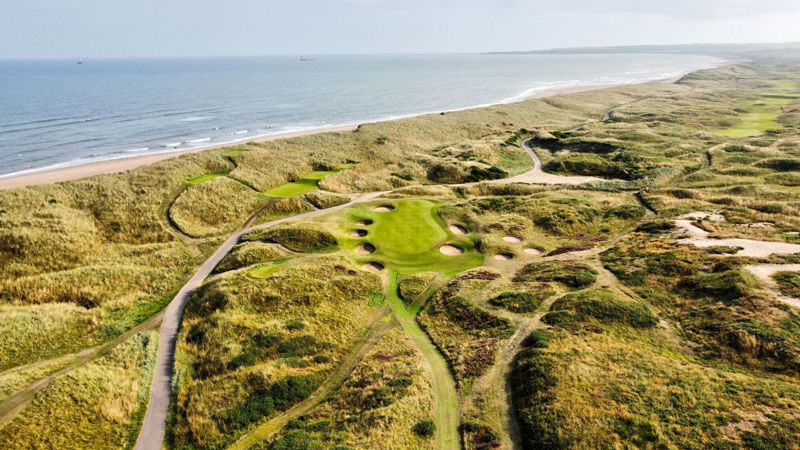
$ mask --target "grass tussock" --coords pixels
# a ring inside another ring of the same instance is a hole
[[[214,272],[219,273],[230,271],[249,266],[254,264],[278,260],[284,256],[272,245],[259,242],[246,242],[236,246],[228,253],[214,270]]]

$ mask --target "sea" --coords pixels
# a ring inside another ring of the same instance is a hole
[[[0,178],[97,161],[184,150],[228,143],[243,142],[259,137],[321,129],[520,101],[547,90],[586,85],[624,85],[671,78],[695,70],[722,65],[725,61],[711,56],[648,54],[562,55],[503,55],[459,54],[451,55],[411,55],[305,56],[312,61],[301,61],[300,55],[231,58],[117,59],[49,60],[0,60]]]

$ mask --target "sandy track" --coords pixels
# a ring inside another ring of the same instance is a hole
[[[170,303],[165,311],[160,333],[160,340],[149,404],[136,445],[135,450],[161,450],[165,434],[166,421],[171,398],[170,388],[173,372],[176,340],[184,308],[195,289],[200,286],[229,251],[237,244],[245,233],[251,230],[269,227],[295,220],[307,218],[345,208],[361,202],[370,200],[383,194],[383,191],[366,195],[349,203],[323,210],[317,210],[295,216],[266,223],[240,231],[232,236],[207,260],[199,268],[195,274]]]
[[[737,238],[714,239],[708,237],[710,233],[700,228],[693,224],[691,219],[679,219],[674,221],[680,231],[692,237],[681,239],[677,241],[684,244],[690,244],[700,248],[706,248],[719,246],[734,247],[739,247],[742,249],[731,256],[740,257],[752,257],[761,258],[768,257],[773,254],[795,254],[800,253],[800,245],[781,242],[762,241]]]
[[[510,183],[517,182],[537,184],[560,184],[573,185],[596,181],[605,181],[601,178],[586,176],[568,176],[556,175],[543,172],[541,160],[535,152],[530,146],[530,139],[522,142],[524,149],[534,161],[535,167],[530,171],[514,177],[498,180],[493,180],[493,182],[500,183]]]
[[[800,308],[800,299],[789,297],[782,295],[775,280],[771,276],[780,272],[800,272],[800,264],[762,264],[746,266],[744,268],[764,282],[764,283],[775,296],[780,301],[795,307]]]

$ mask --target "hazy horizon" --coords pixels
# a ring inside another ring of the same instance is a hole
[[[133,4],[84,0],[57,2],[53,0],[11,0],[0,17],[0,59],[208,57],[274,56],[303,54],[326,55],[476,53],[496,51],[521,51],[571,47],[638,45],[674,45],[704,43],[770,43],[800,41],[800,1],[778,0],[766,6],[743,0],[716,0],[701,2],[679,0],[668,3],[650,1],[614,0],[600,4],[583,0],[563,4],[554,0],[527,3],[516,0],[503,0],[490,5],[474,0],[456,2],[451,0],[423,1],[312,0],[303,2],[236,0],[223,4],[207,1],[178,0],[167,3],[145,0]]]

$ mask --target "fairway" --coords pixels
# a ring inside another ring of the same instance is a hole
[[[314,171],[305,175],[297,181],[283,184],[265,192],[266,195],[277,197],[289,197],[298,196],[310,191],[318,188],[318,182],[327,176],[354,167],[354,163],[346,163],[338,166],[332,170],[328,171]]]
[[[360,264],[373,261],[401,273],[413,273],[429,271],[452,274],[483,264],[483,255],[474,249],[474,243],[466,236],[454,234],[437,214],[438,203],[426,200],[401,200],[401,201],[355,208],[346,219],[342,240],[357,258]],[[363,237],[354,237],[350,234],[360,220],[372,220],[373,224],[361,228],[367,230],[367,235]],[[451,244],[463,249],[464,253],[453,255],[443,254],[439,248],[446,244]],[[358,255],[356,250],[366,242],[375,246],[375,252],[370,255]],[[374,209],[383,205],[396,207],[393,211],[379,212]]]
[[[225,171],[221,172],[217,172],[205,174],[197,177],[192,178],[186,181],[186,184],[191,186],[201,184],[210,181],[219,177],[226,176],[231,172],[229,171]]]
[[[777,121],[780,116],[783,112],[782,108],[798,98],[798,96],[789,94],[763,94],[761,99],[745,106],[746,112],[739,115],[739,123],[732,127],[722,130],[716,130],[712,132],[718,135],[730,137],[745,137],[758,136],[769,130],[783,128]]]

